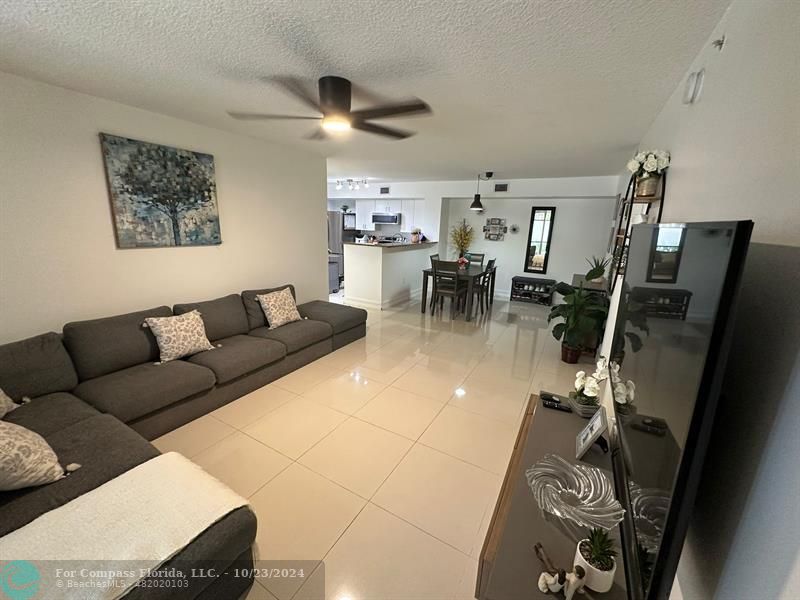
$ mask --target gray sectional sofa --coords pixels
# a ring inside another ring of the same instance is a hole
[[[42,514],[60,506],[159,454],[148,441],[176,428],[365,335],[367,311],[320,301],[297,306],[303,319],[270,331],[255,295],[287,287],[245,291],[213,300],[164,306],[128,314],[65,324],[62,335],[52,332],[0,346],[0,386],[13,400],[31,399],[3,418],[41,434],[53,448],[62,464],[79,463],[83,467],[53,484],[0,493],[0,536],[20,528]],[[199,564],[212,559],[219,571],[221,565],[250,566],[256,529],[255,514],[243,506],[212,526],[168,563]],[[154,336],[143,324],[145,317],[184,313],[196,309],[201,313],[209,339],[216,348],[181,360],[158,364],[159,354]],[[197,580],[180,595],[186,598],[237,598],[250,583],[246,580],[221,576],[214,581]],[[142,587],[128,595],[154,597],[167,590]]]

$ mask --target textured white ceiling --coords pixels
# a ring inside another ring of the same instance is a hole
[[[367,176],[390,180],[471,179],[478,171],[493,169],[503,178],[601,175],[618,172],[729,4],[729,0],[417,0],[237,0],[0,0],[0,70],[36,79],[219,128],[303,147],[328,157],[329,177]],[[326,73],[349,77],[361,91],[354,99],[355,109],[383,100],[421,97],[434,108],[434,116],[392,120],[384,123],[419,132],[405,141],[389,141],[357,131],[333,143],[302,140],[312,126],[305,122],[234,122],[225,110],[309,114],[300,103],[260,77],[291,74],[312,82]]]

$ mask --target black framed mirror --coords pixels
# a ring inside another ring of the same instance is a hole
[[[555,212],[555,207],[532,207],[524,268],[524,272],[546,274],[550,255]]]
[[[677,282],[678,274],[687,229],[680,227],[661,226],[658,230],[658,234],[653,236],[650,252],[646,278],[646,282],[672,284]]]

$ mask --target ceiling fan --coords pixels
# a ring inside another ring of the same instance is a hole
[[[328,138],[327,132],[340,132],[354,129],[395,139],[406,139],[415,133],[371,123],[372,119],[381,119],[418,114],[431,114],[433,110],[424,102],[417,99],[402,103],[393,104],[358,110],[351,110],[352,86],[350,81],[344,78],[335,76],[324,76],[318,80],[319,100],[314,99],[295,79],[282,77],[271,79],[316,112],[321,116],[301,116],[232,112],[227,112],[232,118],[243,120],[319,120],[321,127],[306,138],[320,140]]]

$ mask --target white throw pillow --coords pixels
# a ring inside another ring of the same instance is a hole
[[[0,418],[2,418],[7,414],[20,406],[14,402],[1,388],[0,390]]]
[[[302,319],[297,309],[295,301],[290,289],[288,287],[278,291],[261,295],[257,295],[256,297],[264,312],[270,329],[274,329],[291,322],[297,321]]]
[[[214,348],[207,338],[203,321],[201,316],[197,309],[181,315],[165,317],[151,317],[145,319],[146,324],[151,330],[156,338],[159,347],[161,363],[167,362]]]
[[[19,425],[0,420],[0,491],[8,491],[51,483],[60,479],[66,475],[59,462],[58,458],[48,443],[38,434]]]

